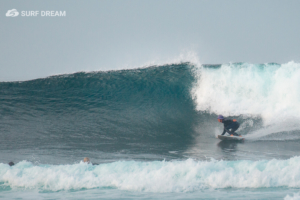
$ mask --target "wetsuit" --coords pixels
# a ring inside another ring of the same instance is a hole
[[[224,125],[224,129],[222,135],[224,135],[227,131],[230,134],[232,134],[236,136],[240,136],[236,133],[235,132],[239,127],[240,126],[238,122],[235,121],[237,120],[233,120],[227,119],[229,120],[223,119],[222,122]]]

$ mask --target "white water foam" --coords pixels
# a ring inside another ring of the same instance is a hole
[[[283,199],[286,200],[300,200],[300,194],[298,193],[294,193],[293,196],[288,195]]]
[[[268,64],[260,65],[244,63],[242,64],[229,64],[223,65],[219,68],[200,67],[195,72],[198,81],[195,84],[191,92],[196,104],[197,110],[204,111],[217,114],[221,114],[225,116],[239,115],[262,118],[264,129],[253,133],[252,138],[261,137],[262,132],[266,135],[271,134],[275,132],[300,130],[300,76],[300,63],[289,62],[289,63],[280,65],[276,64]]]
[[[156,192],[160,193],[171,192],[190,192],[210,188],[251,188],[274,187],[300,187],[300,157],[294,157],[287,160],[251,161],[218,161],[214,160],[210,161],[197,161],[190,159],[183,161],[157,161],[151,162],[121,161],[103,164],[96,166],[89,164],[82,163],[70,165],[45,165],[35,166],[29,162],[23,161],[10,168],[7,164],[0,164],[0,182],[4,185],[13,188],[18,188],[56,191],[73,189],[77,190],[85,188],[89,189],[94,188],[116,188],[121,190],[134,191]]]

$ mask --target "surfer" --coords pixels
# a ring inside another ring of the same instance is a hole
[[[90,159],[87,157],[86,156],[83,160],[83,162],[89,164],[90,163]]]
[[[218,119],[219,122],[224,124],[224,129],[222,135],[224,135],[227,131],[230,135],[239,136],[241,135],[238,134],[234,132],[240,127],[238,126],[240,126],[238,122],[234,119],[233,120],[227,119],[225,119],[221,114],[220,116],[219,114]]]
[[[95,165],[100,165],[96,163],[91,163],[89,158],[87,157],[85,157],[83,161],[85,163]]]

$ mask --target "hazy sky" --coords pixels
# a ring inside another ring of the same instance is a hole
[[[234,1],[214,0],[180,0],[152,0],[88,1],[54,1],[2,0],[0,4],[0,45],[0,81],[25,80],[63,73],[69,73],[83,71],[118,69],[141,67],[148,63],[166,63],[171,62],[180,56],[191,53],[197,56],[200,62],[204,64],[239,62],[264,63],[269,62],[285,63],[292,60],[300,63],[300,1],[252,0],[238,0]],[[66,11],[66,17],[21,17],[21,11]],[[6,11],[16,8],[20,15],[16,17],[6,17]]]

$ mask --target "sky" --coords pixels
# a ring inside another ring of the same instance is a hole
[[[84,1],[72,0],[66,1],[14,0],[6,1],[2,0],[0,10],[0,81],[19,81],[45,77],[52,75],[85,71],[94,71],[128,69],[158,64],[164,64],[181,61],[196,61],[202,64],[219,64],[233,62],[263,63],[276,62],[274,63],[300,62],[300,11],[300,0],[279,1],[275,0],[195,0],[110,0],[104,1],[94,0]],[[66,16],[58,17],[41,17],[41,11],[66,11]],[[39,16],[21,16],[21,11],[39,11]],[[16,17],[7,17],[6,12],[15,8],[20,14]]]

